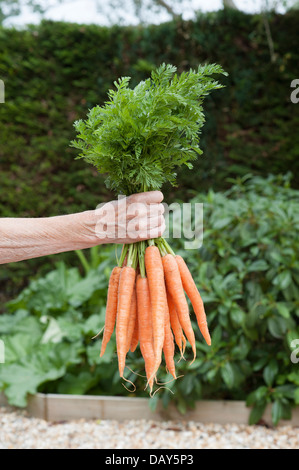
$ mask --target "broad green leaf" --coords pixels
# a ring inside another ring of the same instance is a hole
[[[91,344],[86,347],[86,351],[88,360],[88,362],[92,367],[92,365],[101,364],[106,364],[110,363],[114,358],[116,361],[116,349],[115,340],[111,339],[107,345],[106,348],[105,353],[100,359],[101,342],[99,341],[95,341]]]
[[[265,386],[261,386],[259,387],[248,395],[246,401],[247,406],[250,406],[258,402],[265,401],[268,391],[268,388]]]
[[[32,353],[35,349],[37,344],[39,343],[40,337],[35,337],[31,335],[21,333],[17,333],[13,335],[8,335],[4,337],[3,341],[5,346],[5,364],[12,363],[20,360],[24,360],[28,354]],[[0,366],[1,369],[1,363]]]
[[[225,227],[229,224],[231,223],[232,219],[231,217],[225,217],[223,218],[217,218],[213,224],[213,228],[217,230],[223,229]]]
[[[183,415],[186,414],[187,408],[187,406],[185,400],[184,400],[180,397],[178,401],[177,407],[179,412]]]
[[[262,357],[255,362],[252,367],[254,371],[257,371],[264,367],[268,362],[269,360],[268,356],[264,355],[266,356]]]
[[[64,335],[56,319],[52,317],[44,317],[45,322],[48,321],[48,326],[41,339],[41,344],[50,342],[54,343],[58,343],[63,339]]]
[[[250,425],[257,424],[263,416],[267,403],[268,402],[262,402],[262,403],[254,405],[250,413],[249,419],[249,423]]]
[[[63,379],[58,386],[58,393],[63,394],[74,394],[83,395],[94,386],[98,383],[100,376],[91,370],[89,371],[83,371],[77,374],[66,373]]]
[[[61,343],[58,344],[48,343],[37,346],[30,354],[23,358],[20,358],[17,362],[0,365],[1,369],[1,384],[10,404],[16,406],[22,407],[26,406],[28,394],[34,394],[38,391],[38,387],[46,382],[56,380],[64,375],[69,364],[78,364],[81,360],[80,356],[82,348],[80,343],[65,344]]]
[[[282,302],[276,302],[276,307],[280,315],[284,317],[284,318],[288,318],[290,317],[290,313],[288,308],[286,304]]]
[[[280,419],[282,419],[283,415],[283,408],[282,404],[280,400],[275,400],[272,405],[271,409],[271,413],[272,421],[275,426],[277,425]]]
[[[243,323],[246,317],[244,311],[240,308],[233,307],[230,311],[230,316],[232,321],[235,326],[241,326]]]
[[[194,387],[195,378],[193,375],[189,374],[190,375],[185,375],[181,383],[181,389],[185,391],[183,392],[187,395],[189,395],[192,391]]]
[[[88,300],[97,289],[105,287],[101,282],[100,276],[94,271],[89,271],[89,272],[86,278],[81,280],[75,284],[68,286],[67,293],[70,305],[77,307],[81,305]]]
[[[5,334],[12,332],[16,332],[15,328],[16,328],[18,323],[22,322],[23,319],[28,317],[28,311],[24,309],[20,309],[16,311],[15,311],[13,315],[11,314],[4,314],[0,315],[0,335]]]
[[[283,385],[282,385],[275,387],[274,393],[275,397],[280,398],[278,397],[282,398],[284,397],[290,399],[294,399],[295,387],[293,384],[285,384]]]
[[[64,375],[66,370],[65,365],[60,364],[59,366],[53,364],[45,357],[40,354],[34,356],[29,360],[24,363],[11,363],[1,369],[1,381],[5,387],[5,394],[10,404],[19,407],[25,407],[27,402],[27,395],[36,393],[40,385],[50,380],[55,380]]]
[[[263,372],[263,376],[265,381],[268,386],[272,386],[275,380],[276,375],[278,374],[278,370],[279,370],[277,361],[273,359],[271,359],[268,365],[264,368]]]
[[[286,289],[290,284],[292,280],[291,273],[290,271],[286,270],[281,272],[272,280],[273,284],[277,286],[282,290]]]
[[[246,338],[242,335],[237,345],[232,348],[231,351],[232,358],[234,361],[238,359],[241,360],[246,358],[250,350],[251,346],[250,341]]]
[[[159,398],[157,394],[155,395],[149,399],[149,406],[150,410],[154,412],[156,410],[159,400]]]
[[[284,337],[287,327],[288,326],[285,319],[281,317],[276,316],[274,317],[270,317],[267,322],[268,324],[268,328],[272,336],[276,338],[280,338]]]
[[[221,341],[222,335],[222,329],[220,325],[217,325],[215,329],[213,330],[211,340],[212,348],[215,349],[213,348],[217,349],[219,346]]]
[[[267,270],[269,266],[265,260],[260,259],[260,260],[253,261],[248,267],[247,271],[249,272],[262,271]]]
[[[220,368],[221,376],[222,378],[228,387],[228,388],[232,388],[234,385],[234,379],[235,379],[234,375],[234,371],[232,365],[229,363],[231,362],[227,362]]]

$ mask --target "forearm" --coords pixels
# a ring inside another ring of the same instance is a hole
[[[4,218],[0,219],[0,264],[9,263],[74,250],[88,248],[96,244],[100,244],[102,241],[95,236],[95,221],[94,210],[74,214],[44,218]]]
[[[164,209],[162,203],[163,195],[159,190],[146,193],[141,193],[98,206],[97,209],[68,215],[43,218],[0,218],[0,264],[15,262],[38,257],[87,248],[105,243],[134,243],[138,241],[161,237],[165,227],[165,223],[163,215]]]

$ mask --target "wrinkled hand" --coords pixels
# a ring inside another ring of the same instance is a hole
[[[163,199],[163,194],[159,191],[150,191],[136,194],[106,203],[99,205],[95,211],[87,211],[91,218],[84,224],[87,236],[93,241],[92,244],[113,243],[123,244],[124,243],[133,243],[139,241],[161,237],[165,229],[164,208],[162,203]]]

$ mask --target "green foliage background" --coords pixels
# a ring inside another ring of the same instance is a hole
[[[290,360],[297,344],[291,342],[299,338],[299,270],[297,237],[299,226],[299,191],[290,188],[289,177],[272,177],[266,179],[247,177],[237,182],[225,193],[211,191],[199,194],[190,202],[204,204],[205,229],[203,246],[197,251],[185,249],[184,238],[171,240],[171,244],[186,260],[203,297],[212,338],[212,347],[207,346],[197,327],[194,314],[191,316],[196,337],[197,357],[191,366],[192,352],[187,346],[184,362],[176,352],[176,374],[181,377],[167,385],[175,394],[163,389],[150,400],[150,405],[155,406],[157,398],[161,398],[165,407],[172,398],[182,413],[201,398],[246,400],[252,408],[250,422],[255,423],[260,420],[267,404],[271,403],[273,423],[290,418],[293,407],[299,403],[299,381],[298,364]],[[99,355],[101,337],[92,339],[104,326],[108,278],[115,263],[115,254],[110,248],[96,247],[90,250],[84,274],[77,267],[69,267],[60,261],[54,270],[35,280],[14,299],[7,304],[7,314],[0,315],[0,336],[5,341],[6,363],[1,366],[0,389],[4,390],[11,404],[25,407],[28,394],[37,392],[118,395],[133,395],[123,388],[119,375],[114,334],[102,359]],[[138,347],[134,354],[128,353],[126,376],[137,385],[134,395],[146,397],[143,360]],[[158,378],[160,382],[168,382],[170,378],[162,364]]]

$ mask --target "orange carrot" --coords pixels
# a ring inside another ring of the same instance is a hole
[[[144,359],[146,374],[151,392],[152,391],[154,378],[155,360],[153,341],[153,336],[150,295],[147,277],[143,278],[139,275],[136,282],[137,300],[138,324],[140,347],[141,352]]]
[[[168,370],[175,379],[177,378],[176,376],[174,358],[175,347],[174,344],[173,336],[170,325],[169,310],[167,304],[167,302],[165,302],[165,335],[163,347],[163,351],[167,368]]]
[[[134,352],[138,345],[139,341],[138,324],[138,310],[137,310],[136,311],[136,315],[134,329],[132,338],[130,348],[131,352]],[[136,305],[136,310],[137,308],[137,306]]]
[[[180,273],[175,257],[171,254],[168,254],[162,257],[162,261],[164,269],[164,272],[167,289],[173,299],[180,323],[185,334],[193,350],[194,360],[196,356],[195,338],[190,319],[189,310],[188,304],[186,299],[182,283]]]
[[[136,291],[136,287],[134,284],[134,286],[131,303],[130,310],[128,325],[127,336],[127,353],[130,349],[132,340],[135,327],[136,320],[137,314],[137,306]]]
[[[121,269],[120,267],[114,267],[111,273],[109,281],[107,297],[106,313],[105,318],[105,324],[102,344],[101,348],[100,357],[102,357],[105,351],[107,345],[109,341],[114,330],[115,323],[117,311],[118,294],[118,290],[119,280]]]
[[[135,269],[129,266],[126,266],[122,268],[119,281],[118,298],[116,325],[116,344],[117,348],[119,372],[121,377],[123,378],[127,348],[127,334],[130,312],[132,297],[134,289],[136,274]]]
[[[167,300],[169,311],[170,322],[171,326],[175,339],[176,344],[179,348],[181,355],[183,355],[185,350],[186,342],[186,341],[178,316],[173,300],[168,291],[167,293]]]
[[[182,257],[177,254],[175,258],[179,269],[182,281],[183,287],[187,295],[190,300],[194,310],[199,328],[207,344],[211,346],[211,340],[208,328],[204,306],[202,299],[187,265]]]
[[[164,275],[161,257],[158,247],[151,245],[146,248],[145,253],[145,267],[148,280],[150,295],[151,307],[152,315],[153,337],[154,351],[156,364],[155,365],[155,373],[156,373],[161,362],[165,331],[164,327],[165,317],[165,308],[166,296]]]

